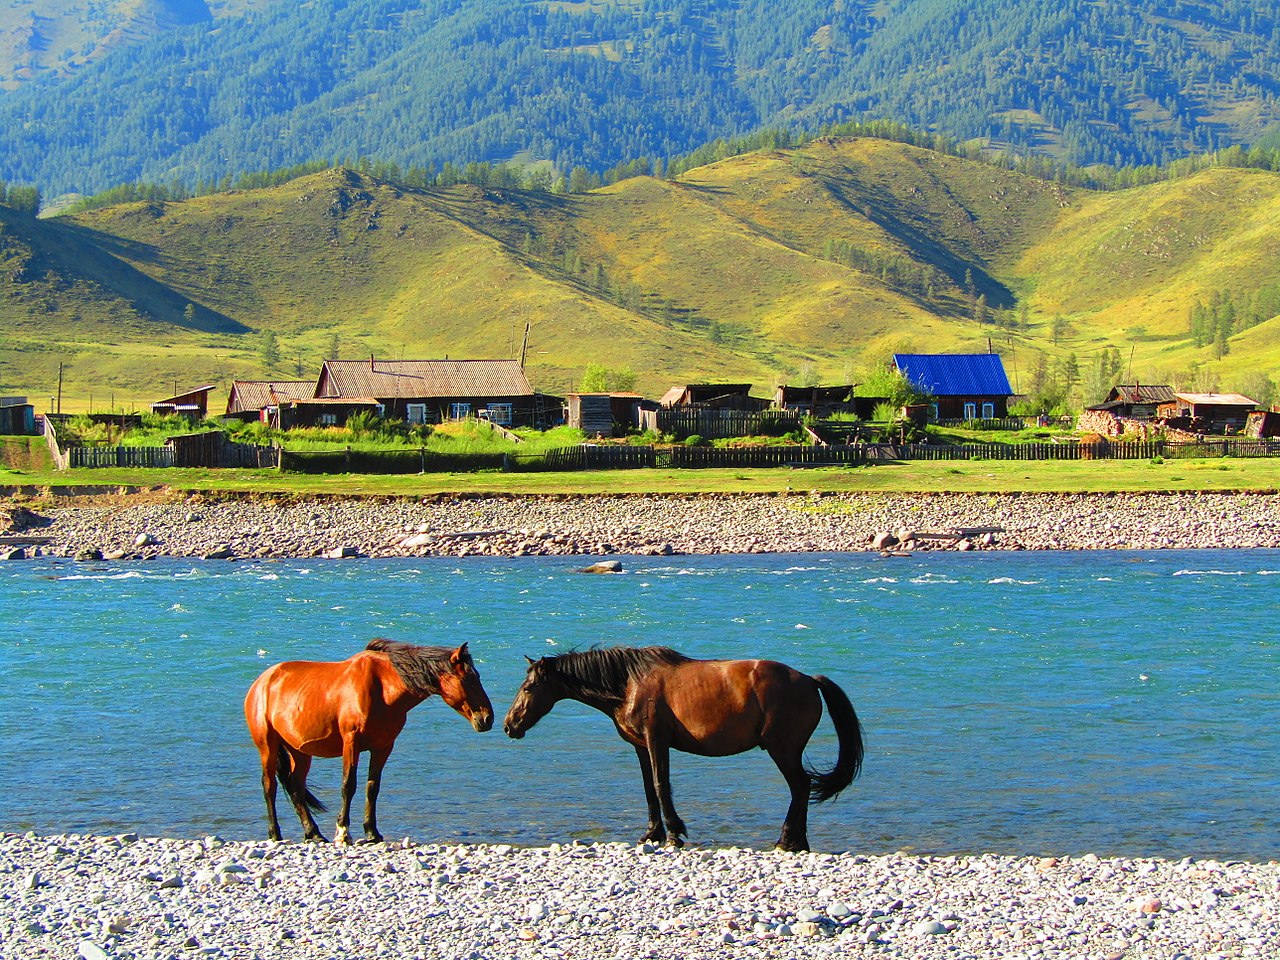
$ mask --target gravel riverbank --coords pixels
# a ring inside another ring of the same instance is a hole
[[[44,543],[6,545],[0,555],[17,560],[39,551],[63,557],[98,551],[113,558],[168,556],[243,558],[336,556],[398,556],[678,554],[947,549],[1119,549],[1280,547],[1280,496],[1269,494],[1184,493],[1180,494],[934,495],[833,494],[575,497],[441,497],[429,499],[295,499],[185,497],[166,502],[125,498],[75,504],[56,501],[27,504],[32,514],[16,518],[9,533],[23,533]]]
[[[1046,958],[1187,958],[1270,957],[1280,942],[1280,864],[1078,858],[937,857],[759,853],[740,849],[680,850],[609,843],[524,849],[507,846],[417,846],[408,841],[367,847],[156,839],[0,835],[0,956],[7,958],[341,958],[546,958],[907,957],[931,960]]]

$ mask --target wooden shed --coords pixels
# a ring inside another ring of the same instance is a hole
[[[777,388],[774,399],[774,407],[801,416],[811,416],[819,418],[829,417],[834,413],[844,413],[851,412],[850,406],[854,384],[831,386],[807,386],[803,387],[782,385]]]
[[[205,419],[208,413],[208,397],[216,385],[207,385],[152,403],[151,408],[153,413],[161,415],[181,415],[193,420]]]
[[[1175,402],[1175,395],[1171,386],[1163,384],[1124,384],[1114,386],[1104,401],[1085,409],[1109,413],[1116,417],[1138,420],[1152,420],[1156,418],[1161,405]]]
[[[253,381],[235,380],[231,385],[225,417],[245,421],[259,420],[279,427],[279,408],[290,401],[307,399],[314,396],[316,385],[315,380],[293,381]]]
[[[37,433],[35,422],[34,407],[27,400],[26,396],[12,396],[8,397],[0,397],[0,434],[11,435],[33,435]]]
[[[751,384],[686,384],[671,387],[659,401],[663,408],[690,407],[699,407],[709,409],[748,411],[758,411],[768,407],[768,401],[750,396]]]
[[[1217,433],[1238,432],[1244,429],[1248,414],[1258,406],[1256,401],[1240,394],[1202,393],[1187,393],[1177,392],[1172,401],[1160,405],[1158,409],[1159,416],[1174,425],[1202,433]]]

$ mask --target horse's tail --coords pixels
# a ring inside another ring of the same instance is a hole
[[[284,789],[294,803],[304,806],[313,812],[326,812],[328,807],[305,787],[299,792],[298,785],[293,776],[293,762],[292,757],[282,741],[278,747],[277,758],[277,776]]]
[[[811,782],[810,803],[822,802],[834,798],[858,776],[862,764],[864,751],[862,729],[854,708],[847,696],[837,684],[825,676],[818,675],[813,677],[822,695],[838,734],[839,748],[836,764],[830,772],[822,773],[807,767]]]

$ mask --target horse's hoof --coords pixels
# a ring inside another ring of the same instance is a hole
[[[384,839],[382,835],[378,834],[371,835],[367,835],[358,841],[356,842],[360,845],[369,845],[383,843]]]
[[[795,842],[789,842],[779,841],[774,849],[781,852],[796,853],[808,852],[809,849],[807,841],[797,843]]]
[[[324,836],[319,833],[304,835],[303,841],[311,843],[326,843],[328,842]]]
[[[669,836],[666,842],[666,846],[677,849],[684,847],[684,840],[678,835]]]

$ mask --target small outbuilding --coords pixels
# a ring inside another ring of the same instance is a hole
[[[670,388],[659,401],[661,407],[670,409],[692,407],[696,408],[745,411],[755,412],[766,408],[770,402],[750,396],[751,384],[713,384],[676,385]]]
[[[1159,406],[1175,402],[1175,395],[1171,386],[1166,384],[1129,384],[1113,386],[1104,402],[1085,408],[1089,410],[1109,413],[1116,417],[1134,420],[1153,420],[1157,418]]]
[[[231,385],[225,417],[247,422],[256,420],[280,427],[280,407],[293,401],[308,399],[315,395],[316,384],[315,380],[285,381],[255,381],[235,380]]]
[[[631,392],[613,392],[609,393],[572,393],[566,397],[566,425],[580,429],[588,436],[610,436],[619,429],[628,429],[639,425],[639,411],[644,408],[657,409],[657,404]]]
[[[1157,414],[1171,425],[1205,433],[1239,432],[1243,430],[1249,413],[1259,407],[1256,401],[1240,394],[1230,393],[1186,393],[1176,392],[1173,400],[1159,405]]]
[[[215,385],[205,385],[151,404],[152,413],[160,415],[180,415],[192,420],[204,419],[208,414],[208,395],[215,389]]]
[[[30,404],[25,396],[0,397],[0,434],[9,435],[36,435],[34,407]]]
[[[818,418],[826,418],[835,413],[850,413],[854,384],[833,386],[798,386],[782,385],[777,388],[774,398],[774,408],[799,416],[810,416]]]

